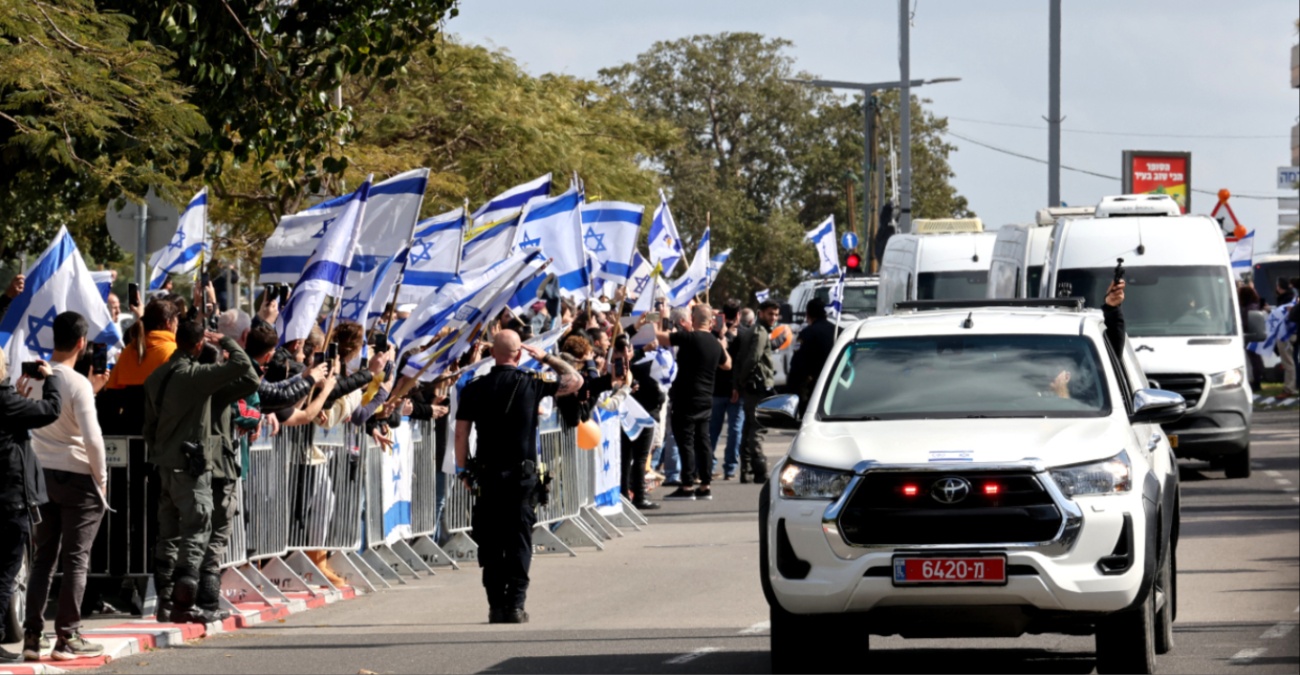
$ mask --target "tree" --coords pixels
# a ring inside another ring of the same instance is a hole
[[[810,246],[801,242],[803,231],[833,213],[841,229],[847,226],[846,172],[860,173],[864,145],[861,100],[849,101],[829,91],[786,82],[789,78],[812,79],[812,75],[796,71],[787,50],[792,43],[751,33],[721,33],[656,43],[633,62],[599,71],[603,81],[629,98],[636,110],[651,120],[668,122],[680,129],[682,144],[654,158],[672,191],[672,208],[689,246],[700,235],[708,218],[713,226],[713,249],[736,249],[715,285],[715,296],[748,298],[752,289],[766,287],[785,293],[811,270],[816,259]],[[914,212],[919,216],[966,214],[966,203],[947,182],[953,176],[945,158],[952,149],[939,136],[943,121],[924,111],[914,100]]]
[[[164,50],[129,38],[130,18],[98,11],[91,0],[34,1],[0,0],[0,204],[0,257],[10,250],[40,250],[58,226],[66,223],[93,255],[115,257],[116,250],[103,232],[103,204],[122,193],[142,195],[150,184],[168,190],[176,185],[195,136],[209,130],[195,107],[186,101],[187,90],[165,76],[170,57]]]

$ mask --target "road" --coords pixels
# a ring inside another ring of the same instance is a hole
[[[529,625],[489,626],[477,568],[447,571],[398,588],[291,617],[285,621],[207,639],[189,647],[152,652],[112,663],[104,670],[127,673],[241,673],[476,672],[607,673],[768,672],[767,610],[758,581],[756,486],[719,482],[712,502],[671,502],[651,516],[651,526],[610,542],[604,551],[581,550],[577,557],[542,556],[534,562]],[[1175,651],[1159,658],[1159,670],[1166,673],[1292,673],[1300,669],[1300,476],[1300,421],[1294,411],[1258,414],[1252,442],[1256,469],[1251,479],[1229,481],[1203,464],[1184,464],[1182,541],[1179,552],[1179,606]],[[1094,668],[1092,638],[1037,636],[996,640],[912,640],[872,637],[869,654],[847,645],[809,645],[808,671],[826,670],[828,658],[867,658],[865,668],[884,672],[1087,673]],[[778,457],[789,435],[773,433],[765,447],[770,457]]]

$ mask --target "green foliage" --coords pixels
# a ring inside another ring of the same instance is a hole
[[[98,12],[92,0],[0,0],[0,204],[0,256],[15,250],[41,250],[56,227],[66,222],[95,256],[117,254],[102,229],[103,204],[121,193],[142,194],[150,184],[169,192],[175,186],[193,137],[208,130],[196,108],[186,102],[186,89],[167,78],[164,70],[171,59],[165,50],[129,38],[130,18]]]

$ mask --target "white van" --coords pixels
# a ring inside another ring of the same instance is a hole
[[[1249,443],[1252,397],[1247,380],[1243,338],[1235,281],[1221,229],[1215,220],[1204,215],[1183,216],[1173,199],[1165,195],[1128,195],[1103,198],[1092,218],[1065,219],[1056,225],[1040,292],[1042,297],[1083,296],[1090,307],[1100,307],[1116,271],[1117,259],[1123,259],[1127,289],[1123,310],[1127,332],[1141,365],[1154,386],[1176,392],[1187,400],[1187,416],[1163,427],[1174,438],[1178,456],[1207,459],[1226,470],[1228,477],[1246,477],[1250,475]]]
[[[892,314],[896,303],[911,300],[931,300],[982,299],[986,297],[989,268],[996,234],[984,231],[979,219],[935,221],[914,220],[916,234],[897,234],[890,238],[883,255],[876,313],[880,315]]]
[[[989,272],[988,299],[1038,298],[1042,274],[1048,255],[1053,227],[1063,219],[1092,216],[1096,210],[1092,207],[1051,207],[1038,210],[1034,224],[1016,224],[1006,225],[997,230]]]

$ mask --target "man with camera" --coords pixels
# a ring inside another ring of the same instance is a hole
[[[199,321],[185,321],[177,328],[177,349],[170,360],[151,374],[144,384],[146,396],[143,433],[147,449],[147,460],[157,468],[161,492],[158,507],[158,542],[154,562],[161,621],[168,613],[173,622],[207,623],[215,618],[212,613],[194,606],[199,584],[198,576],[210,538],[214,508],[212,486],[214,465],[227,463],[222,438],[211,434],[211,402],[214,395],[225,399],[236,391],[255,392],[259,378],[250,359],[234,339],[206,331]],[[199,357],[206,342],[225,351],[230,357],[221,364],[200,364]]]
[[[89,642],[80,637],[81,611],[92,545],[107,507],[107,468],[103,439],[95,404],[95,394],[107,384],[108,372],[102,357],[95,360],[89,379],[74,369],[87,346],[88,321],[77,312],[62,312],[53,321],[53,352],[50,367],[56,375],[63,405],[55,423],[32,431],[32,448],[43,469],[48,501],[40,507],[41,520],[35,531],[36,550],[27,591],[27,614],[24,625],[24,658],[37,661],[44,648],[44,615],[56,564],[61,563],[62,578],[55,624],[57,636],[51,655],[58,661],[102,654],[103,646]]]
[[[496,334],[491,350],[496,363],[488,374],[468,383],[459,399],[455,436],[456,467],[459,474],[477,496],[472,515],[472,538],[479,544],[478,555],[490,609],[488,623],[524,623],[529,620],[524,608],[528,586],[539,484],[537,465],[538,406],[543,398],[574,395],[583,386],[583,379],[570,363],[531,346],[523,346],[516,332],[504,329]],[[555,372],[543,374],[520,370],[518,366],[523,350]],[[470,469],[469,437],[472,426],[477,430],[477,451]]]

